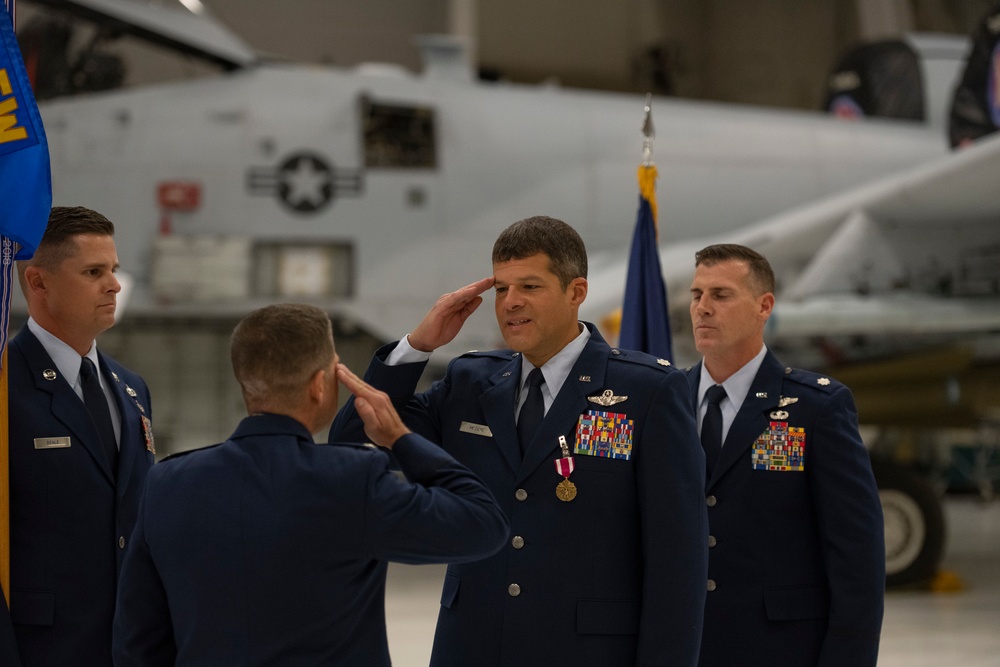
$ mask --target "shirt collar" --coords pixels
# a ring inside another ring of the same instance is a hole
[[[27,325],[32,334],[36,337],[50,357],[58,370],[71,386],[78,384],[82,359],[80,355],[69,345],[46,330],[30,316]],[[92,342],[89,350],[85,356],[94,363],[95,368],[99,368],[99,364],[96,343]]]
[[[590,331],[585,324],[580,323],[582,330],[580,334],[545,363],[541,369],[549,395],[553,397],[557,395],[580,355],[591,337]],[[521,374],[521,388],[523,392],[527,376],[534,367],[522,353]]]
[[[748,362],[721,384],[726,391],[727,396],[732,404],[738,407],[742,405],[767,352],[766,345],[762,345],[761,350]],[[703,358],[699,383],[697,406],[701,406],[706,392],[710,387],[717,384],[708,371]]]

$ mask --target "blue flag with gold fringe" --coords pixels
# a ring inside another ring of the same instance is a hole
[[[655,193],[656,167],[651,165],[640,165],[638,172],[640,190],[638,214],[631,247],[622,312],[619,340],[620,347],[642,351],[672,362],[672,343],[669,322],[667,297],[658,250],[656,222],[657,211]]]
[[[10,19],[6,14],[0,18],[0,37],[2,44],[0,51],[0,235],[16,242],[20,247],[16,259],[31,258],[46,228],[52,200],[48,147],[40,115],[38,111]],[[5,244],[3,259],[5,263],[9,262],[8,248]]]
[[[51,207],[51,179],[47,141],[13,29],[9,6],[5,3],[4,13],[0,17],[0,350],[5,349],[11,298],[14,259],[26,259],[32,256],[45,231]]]

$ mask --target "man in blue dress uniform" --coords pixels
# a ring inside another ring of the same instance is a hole
[[[25,667],[64,667],[68,665],[111,667],[112,622],[119,569],[136,517],[143,482],[153,463],[152,417],[149,390],[140,377],[97,350],[95,337],[113,325],[119,284],[114,274],[118,268],[113,224],[101,214],[82,207],[53,207],[45,233],[33,258],[18,263],[19,279],[28,304],[29,322],[12,340],[9,348],[10,414],[11,570],[10,613],[21,661]],[[17,664],[15,656],[4,655],[0,648],[0,665]]]
[[[329,317],[321,309],[296,303],[264,307],[246,316],[234,330],[231,347],[232,364],[249,413],[226,443],[167,458],[150,472],[133,538],[123,567],[114,627],[114,654],[116,667],[158,667],[194,665],[389,667],[390,663],[385,631],[384,591],[387,560],[411,563],[452,562],[482,558],[497,551],[506,536],[507,524],[492,495],[472,473],[436,446],[405,427],[385,394],[371,389],[337,362]],[[373,446],[314,444],[311,434],[327,427],[338,405],[338,378],[354,394],[367,435],[375,444],[392,450],[407,479],[400,479],[389,467],[389,455]]]
[[[697,412],[708,467],[706,492],[709,521],[709,585],[700,662],[701,667],[845,667],[875,667],[883,610],[885,555],[881,506],[868,455],[859,435],[856,410],[849,389],[834,380],[813,373],[785,368],[763,344],[763,330],[774,304],[774,275],[765,257],[743,245],[713,245],[697,252],[690,310],[695,340],[704,360],[688,371],[691,396]]]
[[[404,339],[378,350],[365,379],[390,394],[408,426],[434,440],[481,477],[497,497],[511,524],[507,546],[490,558],[448,567],[431,661],[434,667],[569,665],[586,667],[691,666],[697,663],[706,580],[707,534],[703,489],[704,466],[683,373],[650,355],[609,347],[592,324],[579,322],[578,311],[588,292],[586,251],[581,237],[565,222],[536,216],[513,224],[500,235],[493,248],[493,275],[440,298],[422,322]],[[413,394],[431,351],[451,341],[491,285],[495,288],[495,311],[500,330],[510,349],[467,353],[451,362],[444,377],[424,393]],[[356,437],[362,425],[350,401],[335,421],[332,438]]]

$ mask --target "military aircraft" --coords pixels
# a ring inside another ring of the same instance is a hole
[[[475,80],[458,44],[443,36],[424,38],[425,68],[419,75],[385,65],[338,69],[266,61],[210,17],[120,0],[35,0],[36,4],[69,11],[104,26],[76,61],[64,87],[89,77],[99,83],[122,78],[102,45],[109,35],[132,34],[216,64],[223,72],[194,80],[52,98],[41,105],[52,160],[54,203],[88,205],[116,221],[120,265],[135,278],[121,325],[101,341],[143,372],[155,393],[161,454],[221,440],[240,416],[241,403],[226,363],[226,340],[234,320],[263,302],[304,299],[324,306],[334,319],[342,358],[363,367],[374,343],[397,338],[422,317],[437,296],[488,274],[492,240],[509,222],[540,213],[567,220],[579,230],[591,251],[591,290],[586,316],[601,320],[621,303],[624,264],[635,219],[644,99],[629,95]],[[694,249],[714,240],[741,241],[764,250],[779,269],[783,290],[775,323],[785,361],[809,366],[840,332],[854,344],[835,348],[851,361],[926,346],[904,322],[925,321],[928,287],[951,275],[952,293],[939,295],[934,313],[959,312],[950,318],[964,334],[995,331],[996,233],[984,188],[960,189],[984,152],[993,175],[999,172],[988,146],[951,156],[938,123],[876,119],[845,123],[823,114],[654,98],[662,254],[673,306],[683,305]],[[916,512],[900,513],[898,581],[921,577],[938,564],[943,530],[925,495]],[[435,359],[500,342],[486,307],[469,320],[458,339]],[[942,85],[926,86],[928,108],[943,109]],[[921,66],[941,69],[937,48],[922,50]],[[844,295],[851,310],[818,328],[820,317],[834,314]],[[950,207],[962,193],[975,198],[965,210]],[[952,78],[962,63],[954,56],[944,68]],[[994,293],[973,292],[992,277]],[[892,186],[899,173],[911,189]],[[927,170],[939,176],[918,181]]]

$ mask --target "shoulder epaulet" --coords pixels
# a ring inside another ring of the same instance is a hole
[[[216,448],[225,443],[218,443],[211,445],[177,452],[165,457],[158,462],[163,463],[181,458],[187,455]]]
[[[676,369],[669,361],[643,352],[632,350],[616,348],[612,348],[609,359],[628,362],[662,370]]]
[[[339,447],[356,450],[373,451],[380,451],[382,452],[387,451],[370,442],[366,443],[344,442],[333,442],[331,443],[317,443],[318,445],[323,446]]]
[[[811,387],[822,391],[829,392],[843,385],[837,380],[825,375],[810,371],[796,368],[786,367],[784,371],[785,378],[802,386]]]
[[[508,349],[494,349],[492,350],[470,350],[458,356],[460,357],[489,358],[508,360],[513,358],[518,354]]]

